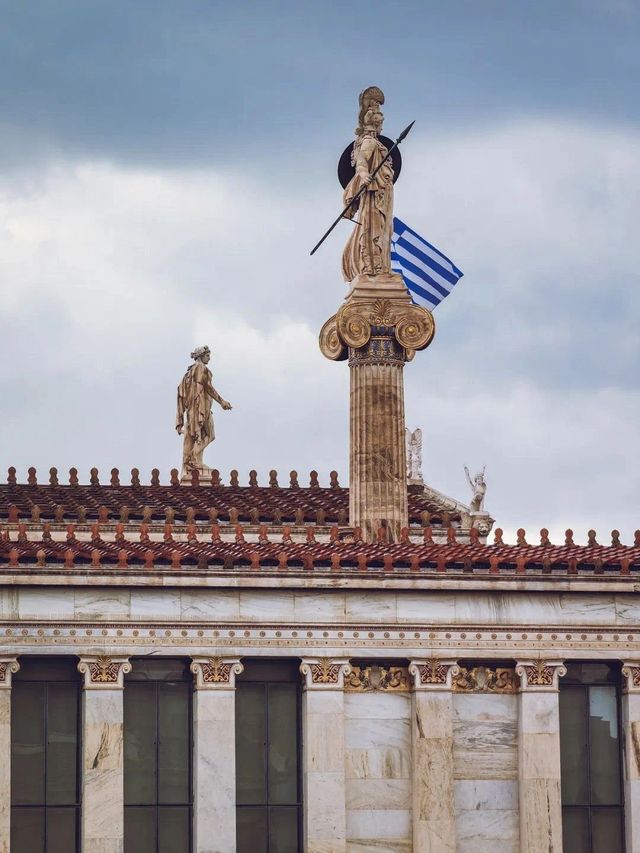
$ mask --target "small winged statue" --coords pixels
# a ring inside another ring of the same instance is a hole
[[[486,466],[472,478],[471,478],[468,467],[464,466],[466,477],[473,494],[470,503],[471,509],[475,512],[482,512],[487,486],[484,477]]]

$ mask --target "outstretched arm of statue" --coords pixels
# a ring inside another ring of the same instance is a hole
[[[227,401],[223,399],[215,389],[211,383],[206,377],[203,382],[203,386],[205,391],[221,406],[223,410],[231,410],[232,408],[231,404]]]
[[[475,492],[475,486],[470,476],[469,470],[467,466],[465,464],[464,469],[469,485]]]

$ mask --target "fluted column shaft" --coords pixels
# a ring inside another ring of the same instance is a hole
[[[350,409],[350,521],[353,526],[360,527],[367,541],[375,541],[378,526],[387,526],[390,541],[398,541],[402,527],[408,524],[404,399],[403,374],[404,350],[389,337],[373,337],[365,347],[350,351],[351,402]]]

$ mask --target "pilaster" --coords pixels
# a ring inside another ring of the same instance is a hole
[[[640,660],[625,661],[622,668],[623,677],[622,720],[624,773],[625,819],[625,839],[627,853],[640,853]]]
[[[123,705],[124,675],[132,670],[128,657],[82,656],[77,668],[84,677],[82,711],[82,806],[81,829],[83,853],[124,853],[124,802]]]
[[[235,678],[245,669],[238,658],[216,657],[194,657],[190,666],[195,678],[195,687],[193,712],[194,748],[193,761],[194,773],[194,853],[230,853],[236,849],[235,694]]]
[[[561,776],[560,753],[559,698],[558,678],[567,672],[561,660],[524,660],[517,663],[516,672],[520,678],[518,757],[519,772],[520,844],[522,850],[528,853],[562,853]]]
[[[20,666],[16,657],[0,657],[0,755],[2,759],[0,763],[0,853],[9,853],[10,837],[11,778],[11,693],[12,675],[18,671]]]
[[[455,661],[431,658],[411,661],[409,671],[413,679],[412,735],[413,780],[413,853],[456,853],[454,797],[453,728],[452,678],[460,671]]]
[[[346,849],[346,814],[344,722],[344,678],[351,670],[347,659],[309,658],[302,661],[300,670],[304,678],[303,711],[304,832],[306,853],[344,853]]]

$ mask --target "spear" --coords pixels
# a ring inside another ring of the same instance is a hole
[[[311,251],[309,255],[313,255],[341,220],[349,210],[358,200],[368,187],[368,184],[364,184],[354,197],[341,212],[336,219]],[[395,149],[397,148],[410,132],[415,123],[415,119],[404,129],[381,162],[371,174],[370,178],[371,182]]]

